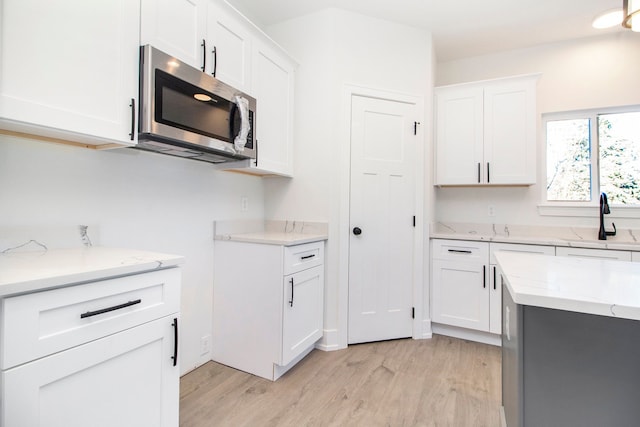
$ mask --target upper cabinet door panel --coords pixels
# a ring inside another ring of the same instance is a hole
[[[293,114],[295,69],[292,61],[265,43],[255,42],[253,61],[252,83],[253,91],[258,103],[257,126],[258,151],[257,168],[270,172],[290,177],[293,173]]]
[[[205,60],[204,55],[208,47],[202,45],[206,37],[206,18],[207,4],[206,0],[142,0],[141,45],[149,44],[197,68],[202,68]]]
[[[529,75],[436,88],[436,127],[435,132],[436,158],[436,185],[525,185],[536,184],[536,114],[535,87],[538,76]]]
[[[535,79],[488,85],[484,92],[484,109],[485,121],[484,134],[485,160],[488,164],[488,183],[497,184],[531,184],[535,182],[535,108]]]
[[[52,2],[36,0],[3,0],[0,28],[0,115],[4,128],[48,136],[57,136],[55,132],[67,132],[96,139],[131,144],[132,115],[131,98],[137,98],[140,2],[132,0],[93,1],[63,0]]]
[[[437,111],[436,124],[436,185],[456,185],[477,184],[481,182],[482,176],[477,168],[483,163],[483,91],[480,87],[469,89],[449,89],[436,92]]]
[[[251,93],[250,81],[251,65],[251,35],[245,23],[236,17],[231,16],[221,5],[213,1],[208,5],[207,34],[207,40],[210,45],[208,55],[209,55],[207,72],[224,82],[244,92]]]

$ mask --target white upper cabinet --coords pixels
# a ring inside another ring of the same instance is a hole
[[[252,37],[246,23],[231,14],[223,4],[212,0],[208,7],[207,30],[208,57],[207,72],[222,81],[244,92],[251,93],[251,45]]]
[[[258,147],[257,161],[252,163],[252,169],[257,173],[261,172],[266,174],[271,173],[286,176],[293,176],[293,115],[295,72],[294,63],[279,49],[260,41],[255,41],[253,52],[253,63],[252,84],[253,94],[256,98],[258,107],[256,135]]]
[[[487,183],[494,184],[535,184],[536,133],[535,129],[536,123],[535,115],[536,111],[535,96],[536,78],[529,78],[491,83],[484,88],[484,151],[487,170]]]
[[[225,2],[218,0],[142,0],[141,45],[149,44],[170,55],[203,71],[244,92],[250,92],[251,31],[249,22],[238,14],[234,15],[234,10]]]
[[[90,1],[62,0],[51,2],[39,0],[2,0],[0,20],[0,129],[100,146],[109,146],[113,144],[134,145],[137,134],[136,128],[138,85],[140,2],[135,0]]]
[[[438,89],[436,93],[436,145],[436,184],[461,185],[480,182],[480,166],[483,161],[483,89],[479,87],[453,87],[446,89]]]
[[[224,0],[142,0],[142,25],[141,36],[142,44],[149,44],[198,68],[231,86],[256,98],[257,106],[255,125],[258,158],[240,167],[235,164],[220,164],[217,169],[229,169],[257,175],[293,176],[293,107],[296,64],[280,47]]]
[[[149,44],[174,57],[197,68],[203,69],[208,49],[206,42],[207,33],[206,29],[207,9],[207,0],[142,0],[141,12],[142,16],[140,33],[141,45]]]
[[[536,147],[536,106],[535,97],[537,76],[525,76],[436,88],[436,185],[530,185],[535,183],[536,177],[535,165]]]

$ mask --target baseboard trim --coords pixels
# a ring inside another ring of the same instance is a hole
[[[472,341],[479,342],[500,347],[502,343],[501,335],[493,334],[485,332],[472,330],[448,325],[438,324],[432,323],[432,327],[433,333],[467,340]]]
[[[433,335],[431,319],[424,319],[422,323],[422,334],[421,339],[431,339]]]
[[[338,329],[324,329],[322,338],[316,343],[315,348],[316,348],[322,351],[334,351],[339,350],[344,348],[339,345],[338,333]]]

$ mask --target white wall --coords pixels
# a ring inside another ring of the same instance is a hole
[[[540,160],[544,146],[539,118],[542,113],[594,108],[640,104],[640,89],[637,84],[640,73],[640,35],[627,31],[602,36],[546,45],[441,63],[437,65],[436,85],[443,85],[532,73],[542,73],[537,88],[538,138],[538,184],[546,182],[544,166]],[[595,209],[591,218],[544,216],[539,215],[537,206],[542,200],[542,188],[540,184],[529,187],[513,188],[436,188],[436,220],[450,222],[506,223],[520,224],[598,226]],[[621,218],[616,220],[616,225],[637,228],[640,224],[638,220]],[[487,211],[489,203],[496,207],[496,217],[489,217]]]
[[[99,151],[9,137],[0,135],[0,229],[73,229],[80,224],[90,225],[89,234],[94,243],[112,247],[123,247],[178,254],[186,257],[183,272],[180,348],[182,373],[210,360],[210,354],[200,355],[200,337],[211,334],[213,263],[213,220],[218,219],[258,219],[263,217],[263,186],[260,178],[213,170],[209,164],[127,149]],[[248,212],[241,212],[240,196],[247,196],[250,200]],[[60,242],[46,241],[50,248],[60,247]]]
[[[287,21],[268,28],[267,32],[299,61],[296,90],[295,149],[295,176],[294,180],[272,179],[265,182],[265,212],[268,219],[299,219],[325,221],[329,222],[329,240],[327,244],[327,265],[325,303],[325,345],[342,347],[346,345],[346,309],[348,254],[348,225],[344,222],[348,215],[348,134],[345,138],[344,128],[351,111],[344,111],[342,103],[346,84],[425,97],[431,97],[432,51],[430,34],[422,30],[337,9],[328,9],[320,12]],[[430,135],[430,130],[425,129],[425,135]]]

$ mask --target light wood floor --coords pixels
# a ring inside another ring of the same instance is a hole
[[[499,412],[501,397],[500,348],[442,336],[435,336],[430,340],[398,340],[356,345],[334,352],[324,352],[315,350],[275,383],[213,362],[207,363],[181,378],[180,427],[216,426],[441,426],[464,427],[483,426],[492,427],[501,425]]]

